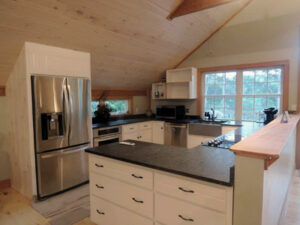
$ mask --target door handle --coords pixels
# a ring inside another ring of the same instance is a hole
[[[133,197],[132,200],[138,203],[139,203],[143,204],[144,202],[145,201],[139,200],[137,200],[137,199]]]
[[[183,220],[186,221],[193,222],[195,221],[191,218],[185,218],[184,216],[180,215],[177,216],[179,217]]]
[[[101,168],[103,168],[105,166],[95,163],[95,166]]]
[[[181,187],[178,187],[178,189],[184,192],[189,193],[194,193],[194,191],[192,190],[187,190]]]
[[[143,177],[142,176],[138,176],[134,174],[132,174],[131,173],[132,177],[139,179],[143,179]]]
[[[103,186],[96,184],[96,187],[100,189],[104,189],[104,186]]]
[[[97,209],[98,210],[96,210],[98,214],[103,215],[105,215],[105,213]]]

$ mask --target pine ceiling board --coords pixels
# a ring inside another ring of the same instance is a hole
[[[26,24],[30,26],[26,29],[30,29],[34,31],[42,31],[41,33],[48,33],[55,38],[62,38],[68,36],[69,40],[74,41],[71,39],[81,39],[80,43],[86,41],[85,45],[90,45],[94,43],[105,43],[108,45],[116,45],[116,48],[120,49],[118,45],[122,46],[129,47],[131,51],[134,47],[139,53],[141,49],[145,48],[149,50],[152,50],[151,44],[145,43],[142,39],[138,38],[134,40],[130,37],[126,35],[121,34],[117,32],[105,30],[104,28],[98,26],[96,27],[81,20],[77,21],[71,18],[67,17],[63,14],[59,13],[52,9],[51,8],[50,12],[48,8],[46,11],[44,7],[40,7],[34,11],[34,8],[30,9],[30,5],[27,0],[25,4],[14,8],[14,12],[15,16],[19,17],[21,21],[23,28],[25,28]],[[157,46],[158,47],[155,53],[159,53],[174,54],[174,48],[167,47],[167,45]],[[22,13],[27,14],[25,22],[22,19]],[[71,21],[66,25],[62,21]],[[5,23],[8,19],[1,20]],[[81,48],[77,48],[83,50],[87,48]],[[36,20],[36,18],[41,18],[40,20]],[[35,7],[32,4],[31,7]],[[94,39],[92,41],[89,39]]]
[[[156,36],[161,34],[161,29],[156,29],[161,27],[159,26],[152,26],[155,21],[155,15],[151,15],[150,22],[152,23],[146,23],[147,18],[149,18],[146,13],[141,14],[140,10],[136,11],[140,14],[139,17],[133,17],[134,14],[132,9],[130,12],[126,11],[122,12],[123,8],[118,4],[114,1],[103,1],[102,6],[103,10],[100,15],[98,9],[101,5],[91,5],[89,0],[75,1],[65,1],[70,3],[57,6],[51,2],[54,2],[51,0],[46,1],[39,1],[39,5],[41,5],[59,13],[61,13],[67,17],[75,20],[79,20],[90,25],[95,26],[95,29],[102,28],[117,34],[125,35],[132,39],[143,40],[144,42],[155,43],[159,47],[163,47],[170,44],[175,46],[176,45],[175,41],[174,43],[169,39],[164,40],[160,38],[156,38]],[[107,3],[113,3],[114,8],[109,7]],[[156,21],[158,23],[161,18],[158,18]],[[118,10],[114,9],[118,6]],[[124,2],[128,5],[129,2]]]
[[[78,50],[91,52],[91,58],[93,87],[143,88],[151,86],[151,82],[157,81],[167,69],[171,68],[221,24],[232,14],[237,10],[238,4],[225,8],[217,7],[215,11],[207,10],[181,17],[172,21],[166,20],[167,16],[180,0],[92,0],[83,0],[79,1],[69,0],[19,0],[15,1],[7,0],[1,0],[0,9],[0,85],[4,84],[20,51],[24,41],[30,41]]]

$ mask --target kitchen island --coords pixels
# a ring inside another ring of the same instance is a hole
[[[236,144],[232,146],[231,150],[214,147],[198,146],[190,149],[133,141],[136,146],[129,146],[116,143],[88,149],[90,162],[91,212],[91,218],[98,224],[161,224],[172,225],[193,223],[199,225],[271,225],[278,224],[284,216],[284,206],[295,163],[296,132],[299,116],[292,116],[291,122],[282,125],[279,118],[261,129],[262,126],[255,123],[242,123],[240,127],[223,135],[226,138],[233,140]],[[121,215],[115,218],[115,214]]]
[[[189,150],[185,148],[134,141],[135,146],[124,145],[115,143],[87,150],[89,154],[91,203],[91,219],[98,224],[137,224],[141,225],[148,224],[168,224],[172,225],[190,223],[212,225],[232,225],[233,183],[233,176],[234,154],[228,150],[201,146]]]

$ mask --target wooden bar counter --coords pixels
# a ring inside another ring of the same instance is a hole
[[[289,123],[280,123],[281,116],[240,142],[232,146],[231,150],[236,154],[235,163],[234,194],[234,208],[233,225],[276,225],[283,224],[286,210],[286,205],[289,189],[295,170],[295,158],[297,146],[298,124],[300,115],[291,115]]]

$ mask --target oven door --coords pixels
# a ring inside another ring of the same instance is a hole
[[[93,141],[94,147],[96,147],[101,146],[107,144],[118,142],[120,141],[120,136],[118,135],[108,135],[106,136],[105,136],[94,138],[94,143]]]

